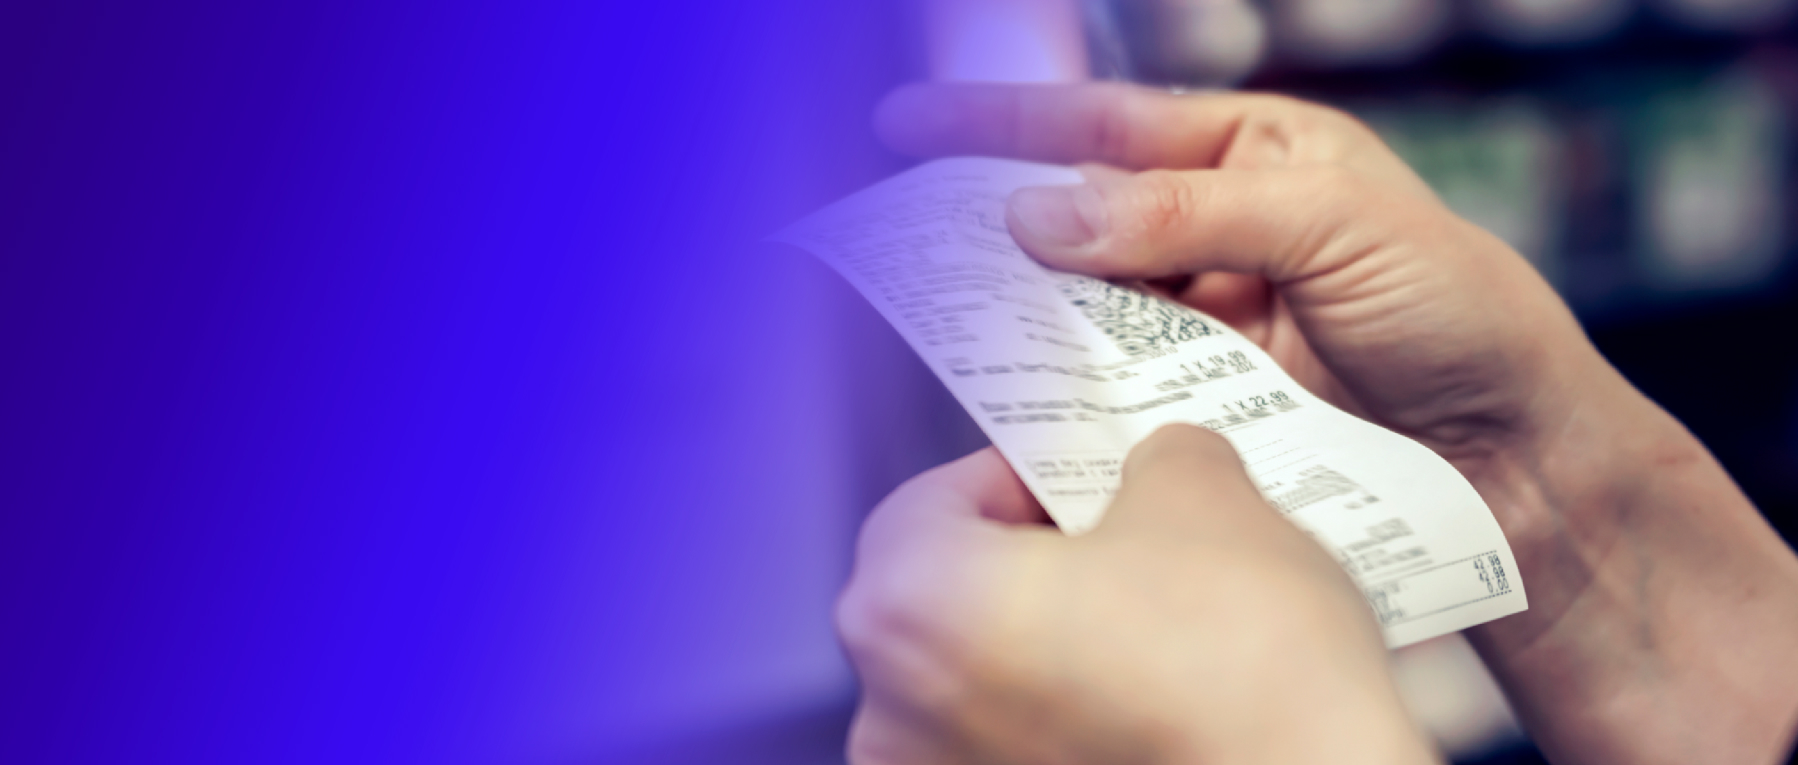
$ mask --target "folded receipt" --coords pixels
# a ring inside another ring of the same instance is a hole
[[[1008,233],[1003,205],[1020,186],[1078,184],[1083,178],[1070,168],[994,159],[964,158],[929,162],[858,193],[784,230],[774,238],[810,251],[838,271],[886,317],[967,409],[1062,530],[1075,535],[1097,526],[1118,485],[1127,450],[1164,424],[1179,422],[1206,427],[1231,441],[1266,501],[1328,549],[1357,582],[1394,648],[1526,610],[1526,598],[1509,545],[1482,498],[1452,466],[1422,445],[1335,408],[1298,385],[1257,345],[1208,315],[1119,285],[1047,269],[1024,254]]]

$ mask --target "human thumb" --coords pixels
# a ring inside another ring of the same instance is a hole
[[[1155,278],[1214,270],[1263,275],[1275,283],[1295,281],[1335,268],[1361,252],[1343,241],[1352,221],[1363,220],[1380,195],[1353,176],[1326,166],[1259,170],[1197,170],[1091,175],[1087,183],[1070,186],[1027,187],[1015,191],[1008,201],[1007,224],[1013,237],[1027,253],[1050,267],[1107,279]]]
[[[1269,523],[1290,526],[1263,500],[1231,444],[1221,436],[1203,428],[1184,424],[1165,425],[1132,448],[1123,464],[1121,486],[1097,532],[1111,536],[1230,535]]]

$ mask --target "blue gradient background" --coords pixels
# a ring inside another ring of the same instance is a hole
[[[854,368],[871,321],[816,264],[756,241],[791,219],[899,167],[873,144],[865,120],[879,94],[909,75],[900,4],[790,0],[769,3],[137,2],[13,2],[0,11],[0,334],[4,339],[4,490],[0,497],[0,683],[6,763],[651,762],[657,741],[687,742],[765,718],[845,707],[853,682],[831,637],[828,611],[866,491],[917,466],[868,464],[845,446],[856,423],[899,414],[868,409],[884,381],[920,372]]]

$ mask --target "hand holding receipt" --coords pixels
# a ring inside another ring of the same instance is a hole
[[[1791,751],[1798,724],[1798,560],[1699,441],[1609,365],[1550,286],[1505,242],[1456,215],[1365,126],[1343,112],[1277,95],[1215,92],[1178,95],[1109,83],[1022,85],[947,83],[902,87],[879,108],[875,127],[890,148],[932,161],[835,205],[782,234],[836,267],[893,323],[993,439],[991,448],[909,480],[868,517],[838,613],[838,630],[865,688],[850,740],[850,762],[1425,762],[1433,758],[1398,702],[1380,649],[1463,628],[1532,738],[1555,763],[1768,762]]]
[[[1342,412],[1298,386],[1261,348],[1210,316],[1129,288],[1043,268],[1017,248],[1004,224],[1004,200],[1020,187],[1080,182],[1071,169],[1002,160],[958,159],[930,162],[844,201],[783,233],[782,238],[822,256],[875,304],[964,404],[1064,531],[1075,535],[1096,526],[1113,494],[1125,451],[1164,423],[1185,421],[1223,434],[1235,446],[1266,500],[1324,544],[1359,583],[1393,645],[1405,645],[1525,609],[1526,599],[1509,547],[1480,497],[1455,470],[1423,446]]]

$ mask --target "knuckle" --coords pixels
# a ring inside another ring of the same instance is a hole
[[[1283,123],[1294,129],[1309,132],[1331,132],[1340,131],[1371,134],[1371,130],[1357,117],[1348,112],[1336,107],[1283,94],[1263,94],[1267,108],[1262,112],[1271,120]]]
[[[1238,129],[1228,153],[1223,162],[1224,166],[1257,169],[1273,166],[1283,166],[1291,162],[1292,149],[1301,131],[1287,117],[1276,114],[1260,114],[1245,117]]]
[[[850,584],[838,601],[834,617],[838,635],[844,646],[853,655],[861,657],[876,656],[886,651],[897,641],[918,631],[918,609],[914,604],[916,596],[908,592],[908,587],[895,585],[891,576],[874,579],[862,575]]]
[[[876,571],[859,571],[837,601],[834,616],[836,631],[846,651],[860,663],[883,665],[896,656],[928,656],[938,663],[954,663],[961,658],[961,643],[952,636],[975,628],[982,619],[983,585],[978,581],[969,581],[965,573],[948,572],[926,561],[886,567]]]
[[[1152,170],[1136,175],[1135,192],[1129,202],[1135,226],[1145,232],[1158,232],[1182,226],[1196,214],[1201,203],[1196,189],[1179,173],[1166,170]]]
[[[1240,124],[1231,160],[1251,166],[1264,165],[1263,157],[1278,156],[1287,158],[1279,164],[1301,164],[1348,161],[1371,146],[1383,144],[1377,133],[1355,115],[1334,107],[1277,94],[1261,94]],[[1269,146],[1278,150],[1269,152]]]
[[[872,626],[873,618],[859,584],[854,582],[838,597],[833,614],[834,626],[840,641],[851,654],[859,654],[871,649],[877,644],[876,633]]]

